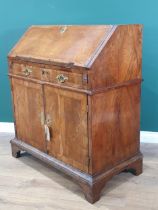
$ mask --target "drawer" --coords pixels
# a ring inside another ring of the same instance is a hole
[[[14,63],[11,69],[11,73],[16,75],[21,76],[28,78],[35,79],[48,82],[51,83],[63,86],[67,86],[79,88],[83,88],[87,87],[87,74],[72,72],[72,70],[66,71],[65,69],[65,71],[53,68],[53,69],[44,68],[37,66],[38,67],[25,64],[15,63]]]
[[[25,77],[30,78],[37,79],[41,80],[42,78],[42,73],[39,67],[27,65],[25,64],[14,63],[12,66],[11,71],[11,73],[16,75]]]
[[[43,80],[60,85],[67,86],[69,86],[81,88],[85,87],[87,84],[87,76],[83,74],[79,73],[70,72],[66,71],[58,70],[47,69],[43,69],[42,72],[42,76]]]

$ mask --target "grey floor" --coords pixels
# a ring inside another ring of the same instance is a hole
[[[70,178],[55,170],[50,168],[31,156],[27,154],[18,159],[12,158],[10,148],[9,140],[13,137],[11,134],[1,133],[0,136],[0,210],[54,210],[94,210],[98,209],[103,210],[158,210],[158,144],[142,144],[141,149],[144,155],[144,170],[143,174],[137,177],[132,175],[129,173],[122,173],[116,176],[110,181],[108,183],[104,189],[100,201],[92,205],[86,201],[80,189]]]

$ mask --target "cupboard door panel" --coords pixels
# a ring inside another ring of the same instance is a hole
[[[69,164],[83,171],[88,171],[88,147],[87,124],[87,96],[83,94],[69,91],[65,90],[57,89],[47,86],[45,86],[45,98],[46,116],[51,119],[51,124],[49,125],[52,136],[51,137],[51,141],[47,143],[47,147],[50,155],[54,156],[68,164]]]
[[[64,90],[63,92],[61,89],[60,94],[60,104],[61,124],[60,122],[61,128],[61,137],[62,141],[63,157],[63,161],[64,161],[82,170],[87,171],[88,161],[88,147],[87,126],[87,97],[86,95],[68,91]]]
[[[13,93],[14,106],[15,110],[16,128],[17,138],[37,148],[42,151],[46,151],[45,143],[44,124],[44,115],[43,104],[42,89],[41,85],[33,83],[29,81],[27,81],[16,79],[12,79]]]

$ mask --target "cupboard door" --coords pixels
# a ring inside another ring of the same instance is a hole
[[[39,84],[33,83],[29,81],[27,81],[16,79],[12,79],[13,94],[15,118],[16,120],[16,132],[17,138],[37,148],[42,151],[46,151],[45,139],[44,128],[44,113],[43,106],[44,108],[43,101],[42,86]]]
[[[45,100],[46,118],[48,122],[51,134],[51,138],[49,142],[47,142],[47,147],[49,154],[83,171],[88,172],[88,147],[87,124],[87,97],[85,94],[79,93],[74,92],[61,89],[53,88],[49,86],[45,86],[44,90],[45,94]]]

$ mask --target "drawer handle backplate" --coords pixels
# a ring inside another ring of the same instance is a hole
[[[58,82],[63,83],[67,80],[68,80],[68,77],[63,75],[64,74],[59,74],[58,76],[57,74],[56,80],[57,78]]]
[[[28,68],[26,68],[21,71],[23,72],[25,76],[29,76],[32,72],[32,70]]]

